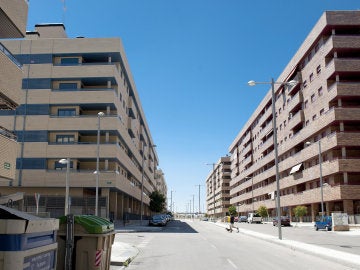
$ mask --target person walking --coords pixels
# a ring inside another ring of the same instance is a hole
[[[231,233],[234,227],[235,228],[237,229],[237,232],[239,232],[239,228],[234,225],[234,221],[235,219],[234,215],[231,215],[230,218],[230,225],[229,232]]]

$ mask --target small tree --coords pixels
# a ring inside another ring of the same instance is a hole
[[[263,218],[268,217],[268,210],[266,206],[260,206],[257,211],[258,214]]]
[[[235,216],[237,214],[236,207],[234,206],[230,206],[228,210],[230,215],[233,216]]]
[[[161,212],[164,210],[165,206],[165,200],[166,202],[165,196],[161,193],[158,191],[156,190],[152,192],[149,197],[150,197],[150,210],[154,212]]]
[[[304,206],[298,206],[296,207],[295,207],[293,211],[295,215],[295,216],[300,218],[300,222],[302,222],[302,220],[303,216],[307,214],[307,208]]]

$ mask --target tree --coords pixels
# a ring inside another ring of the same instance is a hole
[[[268,217],[268,210],[266,206],[260,206],[257,211],[258,214],[263,218]]]
[[[230,206],[228,210],[230,215],[235,216],[237,214],[236,207],[234,206]]]
[[[298,206],[296,207],[295,207],[293,211],[295,215],[295,216],[300,218],[300,222],[302,222],[302,220],[303,216],[307,214],[307,207],[303,206]]]
[[[165,200],[166,202],[165,196],[161,193],[158,191],[156,190],[152,192],[149,197],[150,197],[150,210],[153,212],[163,212],[163,211],[165,207]]]

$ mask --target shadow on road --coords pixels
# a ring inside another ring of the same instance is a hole
[[[174,220],[170,222],[159,231],[153,232],[156,233],[199,233],[191,227],[188,223],[180,221],[181,220]]]

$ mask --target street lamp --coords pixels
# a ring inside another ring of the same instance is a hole
[[[273,78],[272,77],[270,82],[257,82],[252,80],[248,82],[249,87],[250,86],[254,86],[258,84],[271,84],[272,104],[273,128],[273,133],[275,160],[276,178],[277,200],[277,205],[278,233],[278,237],[281,241],[282,238],[281,225],[281,220],[280,199],[280,191],[279,176],[278,155],[277,134],[276,125],[275,104],[276,100],[275,95],[275,84],[285,85],[292,86],[296,85],[298,82],[294,80],[287,82],[275,82]]]
[[[142,167],[141,165],[142,170],[141,187],[141,197],[140,214],[140,225],[142,224],[143,216],[143,202],[144,184],[144,159],[145,143],[143,140],[142,149]],[[156,145],[149,145],[150,148],[156,147]]]
[[[65,216],[67,216],[68,215],[70,211],[69,210],[69,181],[70,163],[70,158],[66,158],[68,159],[60,159],[59,162],[61,164],[66,164],[66,181],[65,188],[66,186],[65,196],[65,207],[64,212],[65,210]]]
[[[321,142],[319,139],[318,144],[318,152],[319,167],[320,183],[321,201],[321,213],[322,219],[324,216],[324,210],[323,193],[323,186],[322,169],[322,163],[321,146]],[[310,143],[309,141],[304,144],[308,146],[311,145],[311,141]]]
[[[100,118],[104,116],[105,114],[102,112],[100,112],[96,115],[98,115],[97,132],[97,150],[96,167],[96,171],[94,172],[96,175],[96,189],[95,208],[95,216],[98,216],[98,202],[99,196],[98,192],[99,188],[99,163],[100,145]]]

